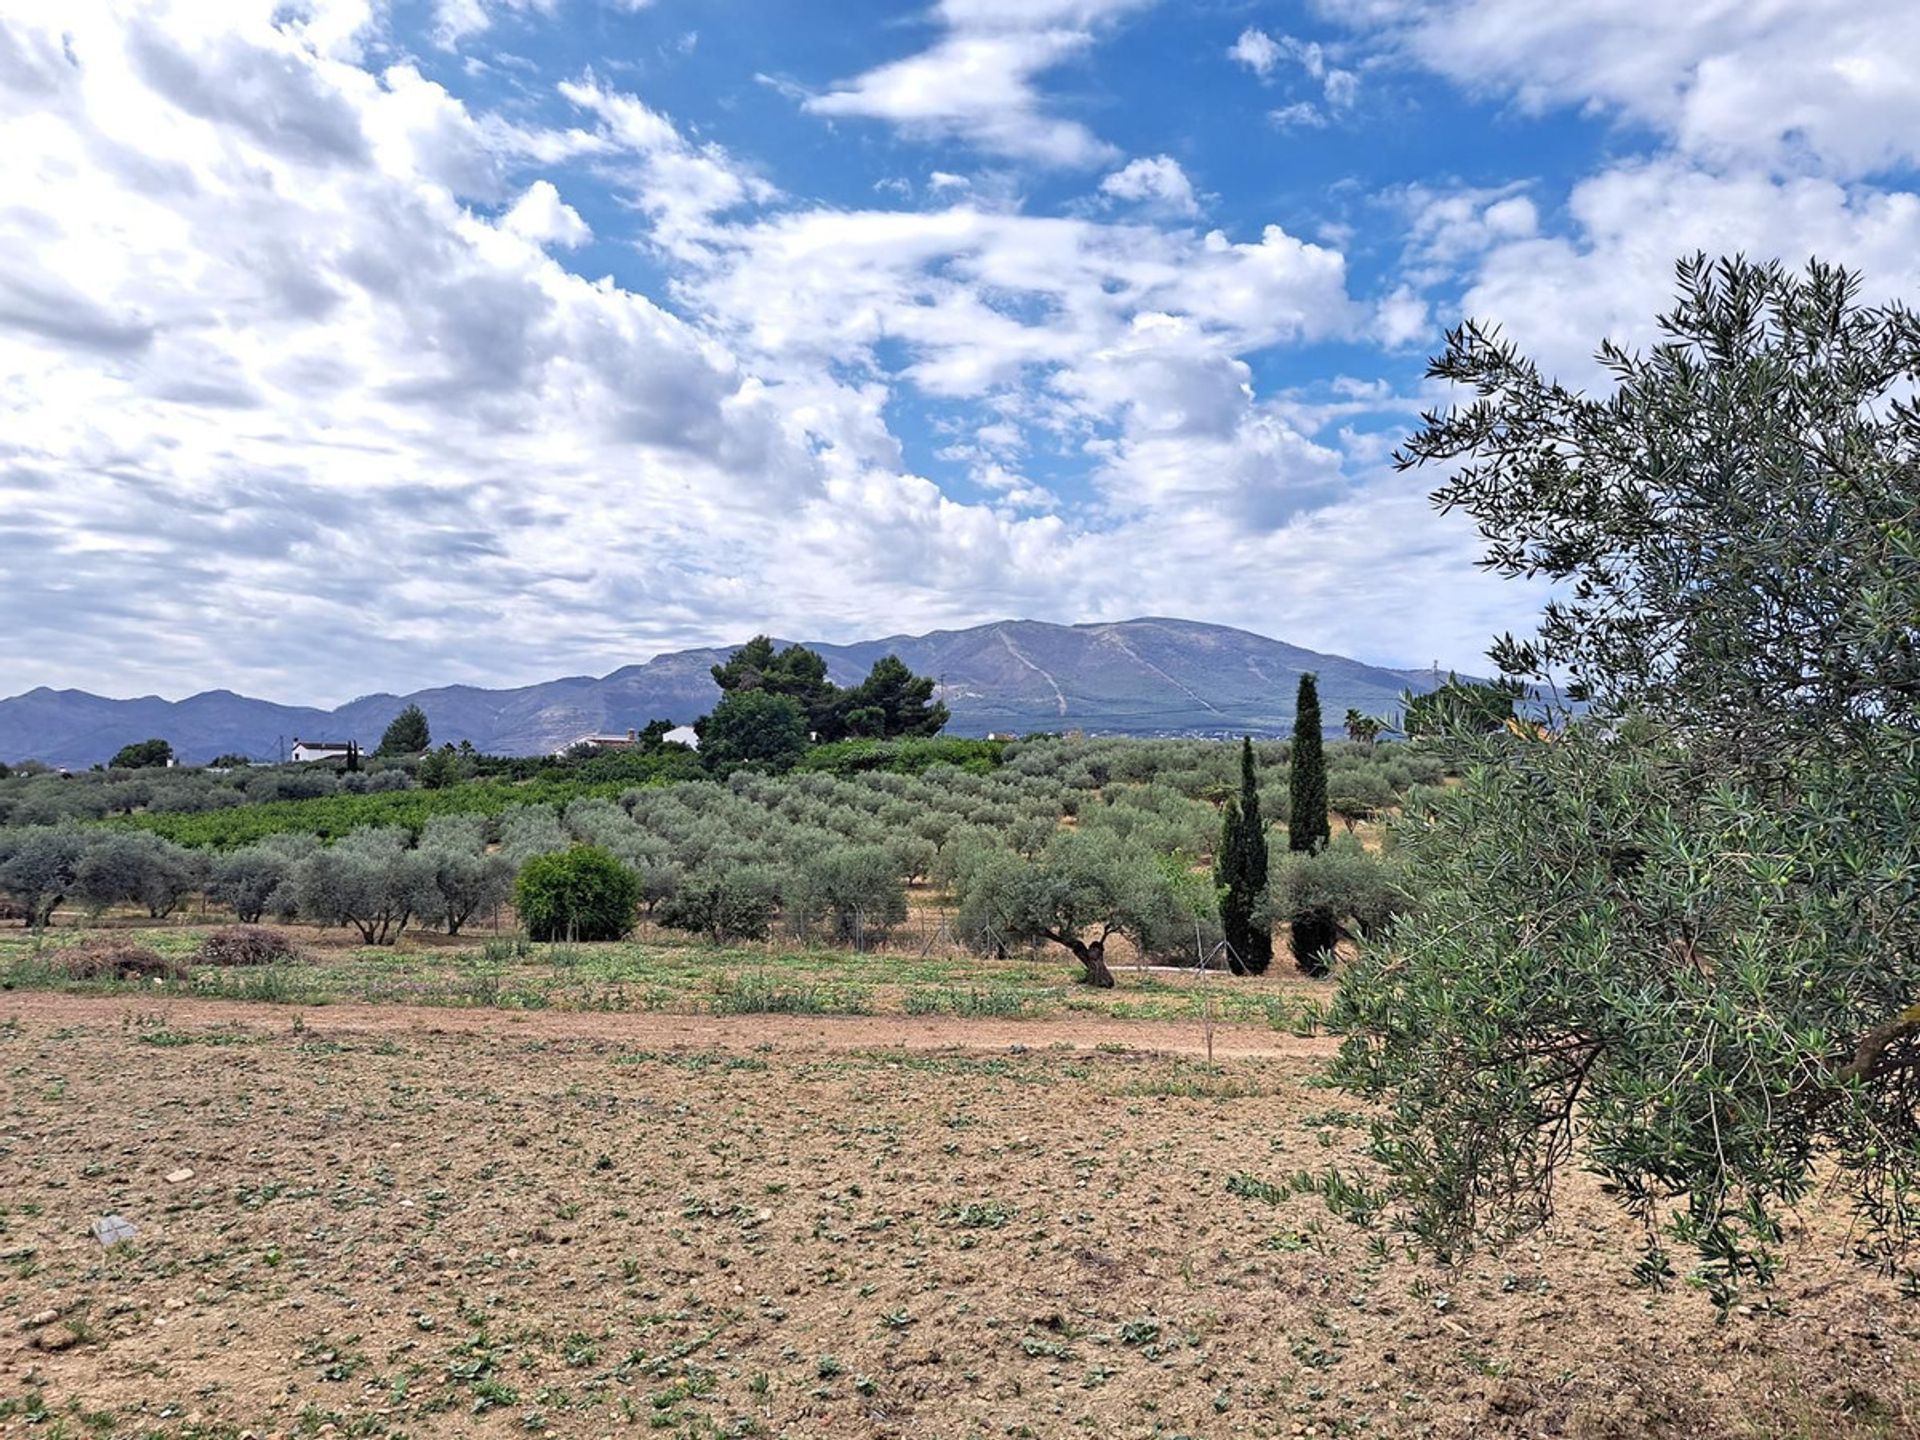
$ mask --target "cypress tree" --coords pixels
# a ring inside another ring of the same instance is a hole
[[[1331,837],[1321,716],[1316,677],[1307,672],[1300,678],[1291,748],[1289,850],[1314,855],[1325,848]],[[1295,919],[1290,926],[1296,965],[1305,973],[1316,976],[1327,974],[1337,935],[1336,925],[1323,918]]]
[[[1220,892],[1219,911],[1228,953],[1229,970],[1236,975],[1245,973],[1244,959],[1251,916],[1245,901],[1243,878],[1244,862],[1238,798],[1229,798],[1225,804],[1221,837],[1214,870],[1215,883]]]
[[[1216,883],[1224,889],[1220,908],[1224,935],[1231,950],[1230,967],[1237,973],[1263,974],[1272,959],[1271,933],[1255,923],[1255,913],[1267,882],[1268,858],[1251,741],[1243,740],[1240,795],[1228,802],[1223,821],[1222,840],[1215,870]]]
[[[1254,916],[1267,888],[1269,855],[1259,797],[1254,753],[1249,736],[1243,739],[1241,794],[1239,806],[1243,873],[1248,919],[1247,945],[1243,952],[1248,970],[1254,974],[1264,973],[1272,959],[1272,940],[1270,928],[1254,922]]]
[[[1290,759],[1290,786],[1289,847],[1291,851],[1316,853],[1327,845],[1331,837],[1320,705],[1315,674],[1302,674],[1299,684]]]

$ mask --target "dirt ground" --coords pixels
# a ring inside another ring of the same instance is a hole
[[[1355,1118],[1313,1080],[1330,1042],[1242,1026],[1220,1031],[1214,1067],[1194,1060],[1195,1028],[1082,1017],[1029,1021],[487,1012],[0,994],[0,1435],[596,1436],[645,1431],[688,1436],[1848,1436],[1920,1434],[1920,1306],[1854,1262],[1843,1232],[1818,1218],[1797,1233],[1775,1301],[1719,1324],[1700,1294],[1629,1289],[1633,1228],[1592,1186],[1571,1185],[1554,1236],[1519,1252],[1451,1271],[1376,1247],[1309,1196],[1263,1199],[1260,1185],[1350,1158]],[[109,1213],[140,1227],[132,1241],[104,1248],[88,1228]]]

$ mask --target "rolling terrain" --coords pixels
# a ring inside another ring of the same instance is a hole
[[[956,735],[1074,729],[1116,734],[1285,734],[1290,730],[1297,678],[1307,670],[1318,674],[1324,715],[1336,727],[1349,706],[1374,714],[1394,711],[1403,691],[1432,688],[1433,672],[1390,670],[1308,650],[1241,630],[1174,619],[1146,619],[1070,626],[1020,620],[842,645],[807,643],[826,658],[836,683],[855,684],[880,657],[893,652],[918,673],[938,677]],[[468,740],[489,753],[528,754],[551,751],[586,733],[626,731],[659,717],[688,723],[711,708],[718,693],[708,672],[733,646],[670,653],[596,677],[574,676],[511,689],[456,686],[362,697],[333,710],[287,705],[216,689],[173,702],[153,696],[122,700],[44,687],[0,702],[0,760],[35,759],[69,768],[103,762],[124,744],[154,736],[168,739],[185,762],[198,764],[229,751],[272,760],[295,738],[357,741],[371,749],[390,720],[410,702],[426,710],[436,742]]]

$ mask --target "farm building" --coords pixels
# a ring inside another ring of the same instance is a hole
[[[295,762],[341,761],[347,760],[352,746],[351,742],[305,741],[295,737],[289,758]]]
[[[641,743],[641,731],[630,729],[623,734],[591,734],[580,736],[554,752],[557,758],[586,749],[605,751],[624,751],[638,748]],[[662,738],[663,743],[684,745],[692,749],[698,749],[698,737],[692,726],[682,725],[667,731]]]

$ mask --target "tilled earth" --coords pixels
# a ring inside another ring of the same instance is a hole
[[[1842,1228],[1817,1215],[1800,1231],[1773,1301],[1719,1323],[1702,1295],[1629,1288],[1634,1228],[1590,1186],[1570,1186],[1555,1233],[1535,1246],[1453,1270],[1415,1261],[1269,1183],[1351,1160],[1359,1136],[1338,1095],[1312,1086],[1327,1042],[1223,1029],[1211,1068],[1188,1055],[1198,1035],[1145,1024],[460,1014],[4,995],[0,1016],[0,1433],[42,1436],[435,1435],[1206,1436],[1249,1435],[1906,1436],[1920,1428],[1920,1306],[1854,1261]],[[133,1221],[136,1238],[107,1248],[89,1228],[108,1213]]]

